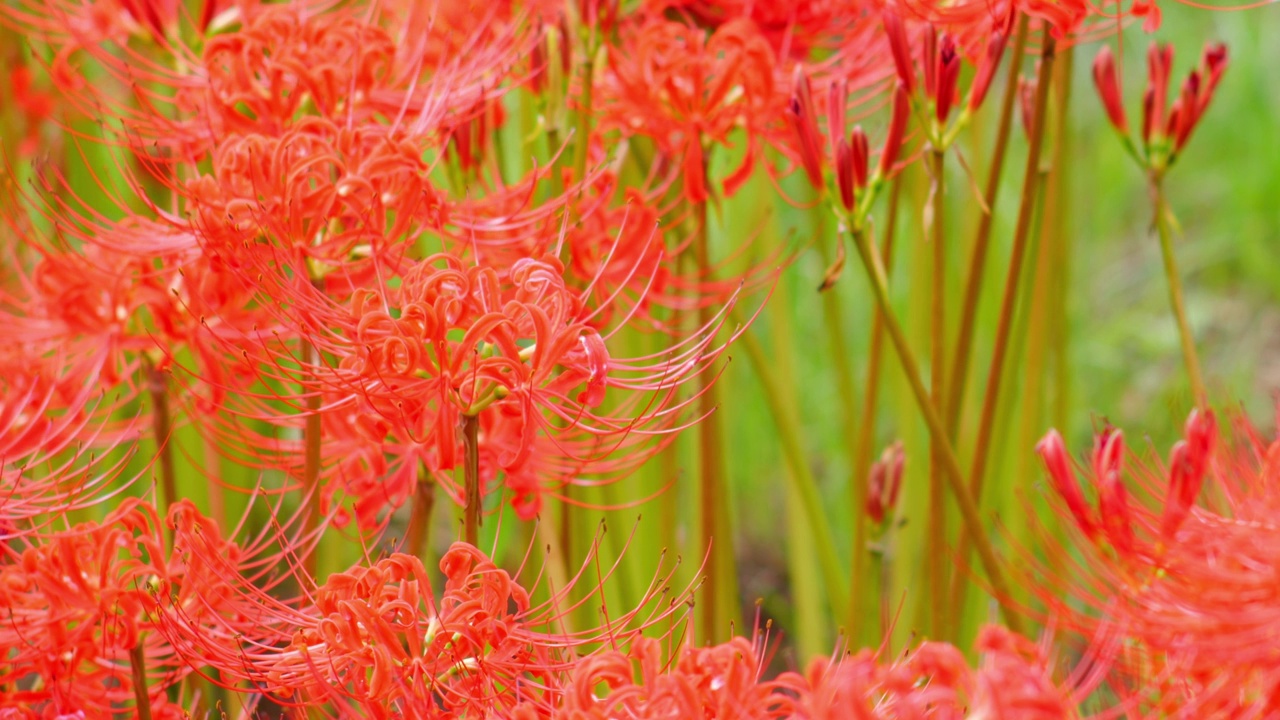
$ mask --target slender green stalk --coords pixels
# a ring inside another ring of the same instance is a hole
[[[1163,177],[1157,173],[1152,173],[1150,180],[1150,190],[1152,197],[1154,213],[1154,223],[1160,246],[1168,286],[1170,303],[1179,329],[1182,352],[1193,394],[1197,407],[1207,407],[1207,395],[1191,329],[1186,314],[1182,286],[1172,243],[1172,229],[1170,225],[1170,212],[1163,190]]]
[[[977,438],[969,476],[969,492],[980,503],[1000,395],[1001,382],[1017,305],[1019,284],[1033,217],[1043,176],[1040,166],[1041,151],[1048,110],[1048,96],[1052,82],[1055,42],[1046,24],[1038,75],[1029,148],[1010,261],[1007,272],[992,359],[989,367]],[[966,575],[957,572],[950,594],[950,607],[958,607],[965,589]],[[962,538],[957,554],[962,565],[967,561],[969,546]]]
[[[703,613],[701,626],[706,638],[713,638],[722,629],[719,608],[722,600],[719,596],[722,566],[729,537],[716,537],[720,524],[717,519],[722,505],[726,500],[724,484],[724,462],[721,441],[721,418],[717,411],[718,399],[714,371],[709,369],[700,376],[699,413],[703,418],[698,425],[699,437],[699,510],[704,553],[706,560],[704,571],[706,579],[702,586],[703,600]],[[698,277],[708,280],[712,273],[709,249],[707,201],[696,202],[694,221],[698,224],[693,245]],[[708,328],[714,320],[714,308],[704,305],[698,309],[698,326]]]
[[[590,127],[594,98],[594,84],[595,62],[597,52],[596,27],[589,29],[589,37],[584,44],[585,57],[583,61],[581,107],[577,117],[576,134],[573,160],[574,180],[580,182],[585,176],[590,144]]]
[[[133,690],[135,701],[136,720],[151,720],[152,713],[146,674],[146,661],[144,647],[140,639],[137,645],[130,649],[129,654]]]
[[[878,634],[873,641],[876,647],[887,647],[891,637],[893,621],[892,617],[893,607],[890,594],[892,582],[893,554],[893,535],[895,524],[891,522],[883,528],[881,536],[869,546],[868,552],[871,562],[870,574],[876,588],[878,622]]]
[[[986,212],[981,212],[972,250],[960,315],[960,327],[952,360],[945,417],[954,436],[958,431],[960,414],[963,404],[973,340],[986,263],[1004,165],[1004,161],[1012,126],[1013,113],[1025,49],[1029,21],[1026,15],[1021,15],[1010,55],[1010,63],[1000,107],[1000,112],[989,172],[983,195]]]
[[[436,484],[425,465],[419,464],[419,475],[412,500],[409,520],[405,536],[405,551],[424,560],[430,538],[431,517],[434,509]]]
[[[945,293],[946,260],[945,215],[945,155],[942,149],[933,149],[928,154],[932,177],[932,187],[930,195],[930,222],[932,254],[932,276],[930,332],[930,388],[933,405],[941,412],[944,403],[946,342],[945,317],[946,302]],[[938,598],[947,582],[947,567],[946,500],[938,447],[939,438],[931,438],[930,454],[928,532],[928,571],[930,592]],[[948,608],[942,602],[929,603],[930,613],[930,627],[935,638],[947,638]]]
[[[865,607],[865,595],[861,587],[867,556],[868,519],[866,512],[866,501],[875,436],[875,420],[880,388],[880,374],[883,356],[884,320],[879,307],[872,309],[872,316],[864,396],[855,444],[852,469],[854,533],[850,603],[851,612],[849,630],[851,638],[867,640],[866,633],[855,634],[866,616]],[[902,183],[900,175],[893,180],[889,202],[888,217],[883,240],[883,255],[887,273],[892,267],[894,241]]]
[[[160,505],[157,509],[162,517],[166,516],[169,508],[177,499],[177,484],[172,441],[172,422],[168,396],[168,378],[165,372],[156,367],[155,363],[144,353],[142,357],[143,368],[146,375],[146,383],[151,402],[152,430],[157,449],[160,477]]]
[[[320,499],[319,477],[321,468],[322,420],[320,413],[321,397],[317,387],[306,398],[307,414],[304,427],[304,462],[303,491],[309,507],[303,531],[304,535],[318,529],[323,521]],[[316,577],[318,563],[318,542],[313,544],[302,560],[303,569],[312,577]],[[319,365],[321,359],[318,349],[310,342],[306,342],[304,350],[305,355],[304,364],[311,366]]]
[[[794,404],[787,396],[773,368],[773,363],[752,332],[745,332],[735,342],[744,349],[759,381],[777,428],[782,451],[794,488],[799,496],[817,547],[818,556],[833,613],[838,617],[844,612],[849,600],[844,594],[839,560],[835,552],[834,536],[822,507],[818,486],[804,454],[799,432],[799,423]]]
[[[1074,73],[1075,47],[1066,47],[1059,53],[1055,81],[1056,98],[1053,114],[1057,121],[1054,126],[1051,171],[1047,181],[1043,220],[1045,231],[1043,242],[1050,253],[1045,262],[1050,270],[1047,292],[1053,310],[1049,321],[1050,327],[1067,328],[1067,304],[1070,269],[1069,232],[1070,215],[1064,211],[1067,204],[1073,166],[1062,159],[1070,156],[1073,137],[1067,119]],[[1055,394],[1050,426],[1065,427],[1068,422],[1071,375],[1069,371],[1068,348],[1069,332],[1049,333],[1054,379],[1050,386]]]
[[[885,325],[915,400],[925,420],[932,438],[938,440],[939,454],[948,484],[957,501],[965,531],[976,548],[997,600],[1001,603],[1002,612],[1006,625],[1015,632],[1022,632],[1022,619],[1013,612],[1008,604],[1011,594],[994,549],[986,535],[978,508],[964,480],[959,460],[948,436],[940,414],[934,406],[922,379],[917,362],[893,310],[888,293],[887,279],[878,249],[862,231],[852,231],[852,240],[864,265],[877,303],[885,320]]]
[[[479,531],[482,521],[482,512],[483,494],[479,476],[478,417],[474,415],[464,415],[462,429],[464,448],[464,488],[466,503],[464,514],[464,540],[475,547],[479,545]]]

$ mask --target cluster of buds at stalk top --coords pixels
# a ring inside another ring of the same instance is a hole
[[[1110,48],[1105,45],[1094,59],[1093,78],[1109,120],[1120,136],[1128,152],[1148,171],[1159,175],[1172,166],[1189,139],[1212,99],[1227,64],[1228,54],[1224,44],[1206,44],[1199,66],[1189,74],[1178,95],[1170,104],[1168,90],[1173,57],[1172,45],[1152,42],[1147,54],[1148,76],[1142,104],[1141,146],[1135,145],[1132,139],[1123,101],[1115,58]]]
[[[894,173],[901,152],[910,111],[908,89],[899,83],[894,90],[892,115],[876,169],[871,172],[869,141],[861,126],[856,126],[846,135],[846,114],[847,84],[843,81],[833,82],[830,87],[828,101],[828,131],[830,140],[825,154],[810,80],[801,67],[797,67],[794,74],[793,91],[786,114],[798,139],[799,155],[807,176],[816,188],[825,189],[824,172],[828,158],[834,161],[837,203],[854,227],[860,227],[884,181]]]
[[[958,87],[962,52],[955,36],[945,32],[939,34],[933,24],[926,25],[920,38],[920,83],[912,61],[911,42],[901,17],[891,9],[886,9],[881,16],[897,76],[907,94],[933,149],[940,151],[948,147],[984,100],[1004,53],[1008,37],[1004,24],[991,31],[976,53],[976,70],[961,112],[952,124],[948,121],[960,98]],[[916,92],[917,87],[922,90],[922,95]]]
[[[892,444],[883,451],[879,460],[872,464],[868,478],[868,489],[865,509],[868,516],[875,523],[882,524],[893,511],[898,498],[905,466],[905,454],[901,441]]]
[[[1141,549],[1134,531],[1135,514],[1130,505],[1128,492],[1122,478],[1125,449],[1122,431],[1108,426],[1095,436],[1091,464],[1098,505],[1096,513],[1088,503],[1078,482],[1062,438],[1056,430],[1051,430],[1036,447],[1043,460],[1055,489],[1066,505],[1077,527],[1092,541],[1103,539],[1110,543],[1117,556],[1130,559]],[[1157,535],[1153,555],[1160,556],[1174,539],[1179,528],[1186,519],[1202,488],[1212,454],[1216,432],[1216,423],[1212,412],[1194,410],[1186,422],[1183,439],[1174,445],[1170,453],[1167,471],[1167,494],[1164,508],[1158,524],[1150,533]]]

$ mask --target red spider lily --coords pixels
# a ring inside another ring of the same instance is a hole
[[[1110,122],[1121,137],[1127,149],[1144,168],[1153,173],[1161,174],[1176,161],[1199,122],[1213,97],[1227,64],[1227,49],[1222,43],[1205,46],[1199,66],[1189,74],[1177,98],[1170,104],[1168,96],[1168,86],[1173,59],[1173,47],[1152,42],[1147,55],[1148,77],[1142,105],[1141,145],[1135,146],[1131,138],[1113,53],[1105,45],[1096,56],[1093,67],[1094,82]]]
[[[796,70],[793,86],[793,93],[787,114],[798,142],[799,154],[807,175],[817,188],[824,188],[823,169],[834,162],[836,195],[845,212],[853,215],[857,222],[863,220],[880,186],[896,172],[910,112],[909,91],[900,81],[893,94],[893,110],[876,169],[870,170],[870,153],[866,136],[859,125],[845,139],[847,86],[839,80],[831,84],[827,103],[829,143],[823,143],[817,119],[818,115],[809,79],[800,69]],[[824,145],[830,150],[823,154]]]
[[[111,419],[122,412],[134,395],[125,392],[109,397],[92,380],[99,372],[84,368],[86,361],[70,366],[66,358],[33,359],[26,357],[0,361],[0,502],[0,538],[30,534],[51,523],[50,513],[59,514],[97,506],[124,491],[138,478],[127,471],[136,451],[132,444],[141,433],[138,421]],[[117,458],[109,453],[114,449],[124,450]]]
[[[17,679],[30,688],[7,698],[32,711],[40,710],[48,717],[79,712],[102,718],[116,711],[119,703],[133,700],[129,652],[142,648],[153,712],[165,717],[182,717],[181,709],[163,702],[165,686],[177,683],[187,672],[160,635],[150,631],[155,593],[173,593],[176,600],[180,595],[176,584],[183,575],[183,568],[167,564],[159,520],[148,505],[127,500],[100,524],[86,524],[50,534],[26,538],[26,548],[8,547],[0,567],[0,595],[9,620],[0,628],[0,645],[6,658],[0,684],[11,687]]]
[[[836,661],[820,658],[812,662],[804,674],[787,673],[777,679],[776,686],[787,693],[781,711],[773,717],[817,720],[843,718],[1035,718],[1041,720],[1064,720],[1075,717],[1074,709],[1081,692],[1068,690],[1055,681],[1045,648],[1019,637],[1002,628],[993,626],[984,628],[975,645],[983,660],[977,668],[969,667],[959,649],[944,643],[926,642],[893,663],[882,663],[868,650]]]
[[[567,286],[558,263],[527,259],[517,262],[504,281],[492,267],[466,267],[454,256],[440,255],[423,260],[402,276],[396,289],[360,289],[345,308],[304,308],[302,314],[325,313],[318,325],[330,329],[312,340],[335,364],[299,366],[287,349],[265,348],[269,355],[255,358],[253,366],[290,386],[311,385],[325,398],[324,412],[346,416],[349,426],[337,434],[367,449],[348,458],[368,457],[399,447],[395,486],[368,496],[370,500],[401,498],[420,461],[431,474],[453,469],[462,459],[455,429],[467,414],[481,418],[481,458],[494,463],[484,472],[492,479],[499,471],[516,480],[533,468],[550,490],[573,480],[585,469],[614,475],[630,468],[661,447],[661,439],[684,423],[692,399],[675,400],[674,389],[706,368],[724,347],[712,343],[723,318],[660,355],[632,360],[610,357],[604,334],[592,324],[598,312],[582,306],[579,294]],[[439,478],[451,495],[461,500],[460,489],[446,473]],[[265,408],[236,410],[266,419],[278,415]],[[526,514],[536,512],[537,503],[526,496],[520,503]],[[611,390],[618,397],[605,412],[597,411]],[[374,461],[367,468],[372,473],[391,466]],[[613,452],[626,449],[616,462],[605,459]]]
[[[432,44],[448,36],[428,31],[437,14],[410,5],[407,17],[394,14],[398,6],[378,5],[387,13],[348,8],[319,11],[303,2],[284,6],[241,5],[226,22],[230,29],[197,41],[194,47],[166,44],[164,50],[176,58],[175,69],[156,62],[148,53],[125,48],[122,53],[86,40],[83,49],[113,77],[136,90],[132,103],[87,83],[72,70],[54,68],[63,85],[78,92],[68,99],[87,114],[118,119],[126,130],[117,141],[158,165],[199,161],[231,136],[256,134],[282,137],[297,120],[312,116],[326,117],[348,127],[380,124],[409,129],[418,138],[434,135],[441,148],[454,127],[474,119],[470,109],[495,96],[495,79],[495,69],[513,68],[537,39],[525,14],[501,22],[490,14],[493,25],[476,24],[467,34],[491,27],[490,42],[463,41],[456,49],[443,49]],[[58,25],[57,9],[52,17],[31,20]],[[408,36],[405,23],[423,32]]]
[[[1176,444],[1170,453],[1167,494],[1164,512],[1155,537],[1160,538],[1154,553],[1138,546],[1139,537],[1134,533],[1134,523],[1140,521],[1130,503],[1123,479],[1124,446],[1122,432],[1109,427],[1097,435],[1092,456],[1092,475],[1098,494],[1098,513],[1089,507],[1077,482],[1060,435],[1052,430],[1037,446],[1056,489],[1066,504],[1078,528],[1091,540],[1096,540],[1100,531],[1112,545],[1118,558],[1130,560],[1159,556],[1166,544],[1174,541],[1178,530],[1187,517],[1204,481],[1212,451],[1216,426],[1211,413],[1194,411],[1187,421],[1186,439]]]
[[[732,195],[752,171],[759,151],[758,138],[774,117],[778,106],[773,70],[774,54],[753,24],[743,21],[729,22],[708,35],[699,28],[684,23],[653,18],[622,29],[623,43],[611,54],[609,69],[601,83],[600,127],[652,138],[660,149],[684,167],[684,190],[691,203],[707,199],[705,152],[710,143],[728,144],[733,130],[745,130],[745,155],[741,166],[722,181],[725,193]]]
[[[365,712],[374,716],[455,717],[473,713],[510,715],[517,706],[541,718],[560,702],[566,676],[575,663],[574,648],[629,641],[643,628],[668,618],[681,605],[661,601],[670,575],[656,578],[643,605],[611,618],[604,627],[573,632],[562,629],[562,618],[578,606],[569,603],[566,589],[558,589],[545,604],[533,604],[529,590],[472,546],[457,542],[439,562],[445,588],[438,596],[419,558],[399,554],[334,575],[308,598],[285,602],[270,597],[216,554],[202,548],[198,536],[190,536],[193,558],[223,569],[221,590],[230,593],[220,603],[203,605],[199,617],[188,613],[162,613],[161,620],[180,654],[218,669],[228,685],[240,678],[286,703],[327,704],[346,712]],[[607,582],[612,569],[593,582]]]
[[[689,717],[741,718],[746,719],[779,717],[774,710],[782,701],[760,677],[764,664],[764,650],[759,643],[739,637],[727,643],[704,648],[686,648],[670,666],[663,661],[660,643],[650,638],[635,638],[627,654],[619,651],[606,652],[579,662],[575,668],[563,702],[552,717],[577,719]]]
[[[1087,636],[1105,632],[1130,638],[1112,682],[1130,705],[1156,714],[1186,707],[1199,716],[1264,717],[1274,708],[1275,657],[1252,639],[1272,634],[1277,626],[1273,553],[1274,473],[1280,466],[1280,452],[1244,427],[1244,441],[1221,452],[1214,448],[1217,431],[1210,415],[1198,410],[1187,421],[1186,438],[1175,446],[1165,467],[1140,464],[1129,474],[1145,497],[1166,497],[1163,512],[1154,512],[1141,505],[1128,505],[1124,519],[1131,529],[1133,548],[1128,554],[1107,553],[1087,543],[1081,547],[1085,562],[1077,566],[1061,557],[1058,573],[1037,567],[1036,588],[1062,623]],[[1114,474],[1118,466],[1116,432],[1102,433],[1102,471]],[[1196,502],[1202,482],[1211,482],[1213,500]],[[1070,601],[1083,600],[1084,611]]]
[[[913,101],[917,102],[915,90],[919,88],[921,92],[920,101],[927,102],[931,111],[928,132],[932,142],[945,146],[955,131],[946,129],[952,109],[960,104],[958,85],[962,56],[968,55],[976,67],[957,125],[963,125],[982,103],[1003,57],[1008,37],[1009,22],[993,17],[980,29],[975,28],[976,39],[971,49],[964,47],[965,38],[946,31],[939,34],[937,26],[929,22],[915,31],[915,42],[919,47],[919,78],[912,61],[913,47],[912,35],[895,11],[887,8],[882,14],[885,32],[899,81]]]
[[[813,2],[795,3],[772,0],[765,2],[746,0],[649,0],[646,9],[656,15],[673,13],[691,18],[701,25],[717,28],[735,21],[747,20],[757,26],[779,58],[802,62],[817,50],[840,51],[852,28],[859,21],[860,7],[845,0],[821,0]]]

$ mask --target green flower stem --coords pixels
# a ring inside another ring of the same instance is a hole
[[[928,151],[927,157],[931,168],[932,184],[929,203],[932,259],[932,277],[930,327],[930,390],[933,406],[940,412],[944,404],[946,339],[945,316],[946,305],[945,288],[946,265],[945,200],[945,153],[941,148]],[[933,437],[930,446],[928,537],[928,571],[930,592],[937,598],[946,586],[948,557],[946,525],[946,501],[938,443],[944,438]],[[929,603],[931,636],[940,639],[948,637],[948,608],[944,603]],[[948,424],[945,438],[951,438]]]
[[[1048,97],[1052,83],[1052,71],[1056,46],[1054,40],[1046,24],[1034,104],[1034,115],[1011,256],[1007,272],[992,359],[989,367],[977,438],[969,476],[969,493],[980,502],[986,466],[989,459],[1000,395],[1001,384],[1019,295],[1018,290],[1034,213],[1043,179],[1040,164],[1041,152],[1048,110]],[[958,607],[966,585],[966,576],[958,573],[951,588],[949,607]],[[970,545],[962,539],[957,554],[962,564],[967,560]]]
[[[866,512],[866,501],[875,437],[875,419],[878,400],[883,353],[884,319],[879,308],[874,308],[872,314],[865,388],[852,465],[854,535],[851,582],[849,631],[851,640],[866,642],[870,639],[866,633],[855,634],[866,617],[866,595],[862,588],[868,549],[868,518]],[[887,271],[892,268],[893,250],[902,181],[899,175],[893,181],[889,201],[888,216],[883,239],[883,256]],[[880,573],[874,572],[872,578],[880,578]],[[875,556],[875,562],[881,562],[880,556]]]
[[[984,189],[983,200],[986,211],[981,212],[972,250],[960,315],[960,327],[951,367],[945,418],[954,438],[959,426],[959,418],[964,398],[974,333],[983,283],[985,266],[1008,142],[1011,133],[1013,114],[1028,31],[1028,19],[1024,14],[1019,20],[1011,52],[1009,69],[1001,102],[999,119],[987,182]]]
[[[152,713],[146,674],[146,662],[144,645],[141,640],[129,651],[129,656],[136,715],[137,720],[152,720]]]
[[[949,439],[940,414],[934,406],[922,380],[918,365],[892,307],[888,293],[887,279],[878,249],[862,231],[852,231],[851,236],[866,271],[878,306],[884,317],[885,325],[917,404],[923,415],[932,438],[936,440],[946,479],[959,507],[965,533],[972,539],[997,600],[1001,603],[1002,614],[1006,624],[1013,632],[1021,633],[1023,626],[1021,617],[1014,613],[1008,603],[1012,597],[995,551],[984,531],[978,508],[964,480],[958,457]]]
[[[170,506],[178,498],[176,474],[174,461],[171,412],[168,400],[168,378],[165,372],[157,367],[152,359],[144,353],[142,357],[142,363],[146,378],[146,384],[151,401],[152,430],[157,449],[160,479],[160,494],[158,512],[162,518],[166,517]],[[166,531],[172,542],[172,529]]]
[[[412,499],[409,520],[405,535],[405,551],[427,562],[425,555],[428,548],[432,515],[435,503],[435,482],[425,465],[419,463],[419,475]]]
[[[841,574],[839,560],[835,552],[834,535],[824,512],[816,481],[806,459],[800,437],[799,424],[794,403],[785,395],[780,381],[773,371],[773,363],[752,332],[745,332],[736,341],[745,351],[759,381],[778,431],[778,438],[793,486],[800,498],[818,551],[820,565],[833,615],[842,617],[850,599],[844,593],[845,582]]]
[[[1186,314],[1182,286],[1172,243],[1171,212],[1164,194],[1162,174],[1152,173],[1150,180],[1150,189],[1153,201],[1154,222],[1161,250],[1164,269],[1168,284],[1170,304],[1179,328],[1182,352],[1195,402],[1201,408],[1207,407],[1208,400],[1193,335]]]
[[[464,448],[464,490],[466,502],[464,513],[464,540],[475,547],[479,545],[479,531],[482,521],[482,512],[483,494],[479,476],[479,459],[478,436],[479,423],[477,415],[463,415],[462,432]]]

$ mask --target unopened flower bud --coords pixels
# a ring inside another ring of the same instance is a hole
[[[900,155],[910,114],[909,90],[899,82],[894,93],[894,104],[889,129],[881,153],[878,169],[879,174],[884,177],[891,175]]]
[[[933,25],[929,25],[923,36],[921,46],[921,63],[925,96],[931,99],[937,98],[938,84],[938,35],[936,29]]]
[[[1122,469],[1124,453],[1123,433],[1117,429],[1107,428],[1096,436],[1093,457],[1095,480],[1097,485],[1099,513],[1102,528],[1118,555],[1125,556],[1131,554],[1134,548],[1134,541],[1127,492],[1122,479]]]
[[[846,117],[847,82],[843,79],[837,79],[830,84],[828,99],[828,131],[830,138],[832,157],[836,156],[840,140],[845,137]]]
[[[914,91],[915,76],[910,57],[910,48],[905,28],[900,17],[895,11],[886,8],[882,13],[882,20],[893,61],[899,80],[909,97]]]
[[[1167,106],[1168,85],[1173,59],[1173,47],[1169,44],[1162,45],[1152,42],[1148,52],[1148,84],[1147,93],[1144,97],[1144,141],[1149,144],[1153,141],[1153,131],[1160,130]]]
[[[1114,56],[1109,46],[1103,46],[1093,62],[1093,79],[1109,120],[1115,129],[1122,134],[1127,136],[1129,132]]]
[[[841,202],[847,211],[852,211],[856,203],[856,192],[865,187],[867,182],[869,154],[867,136],[859,125],[854,129],[848,141],[842,139],[837,143],[836,157],[837,181]]]
[[[1216,434],[1216,425],[1212,412],[1195,410],[1187,420],[1184,440],[1178,442],[1170,452],[1169,465],[1169,485],[1161,522],[1161,540],[1169,542],[1190,513],[1203,485]]]
[[[810,80],[801,67],[797,67],[793,76],[793,90],[787,111],[788,117],[797,136],[801,161],[810,180],[816,188],[823,188],[822,167],[821,136],[817,125]]]
[[[1086,502],[1069,459],[1062,437],[1056,430],[1052,430],[1037,444],[1036,451],[1042,458],[1056,491],[1064,501],[1080,529],[1091,539],[1095,538],[1097,533],[1097,525],[1090,507]]]
[[[884,450],[879,460],[871,466],[868,479],[868,491],[866,505],[866,511],[871,520],[878,524],[883,523],[886,517],[896,505],[900,491],[902,478],[905,467],[905,455],[901,442],[895,442]]]
[[[985,53],[979,61],[973,82],[970,87],[967,109],[971,112],[976,111],[984,100],[1000,64],[1007,42],[1007,33],[997,31],[989,38]]]
[[[936,116],[939,122],[945,122],[955,101],[961,61],[954,39],[949,33],[941,36],[937,60],[935,108]]]

